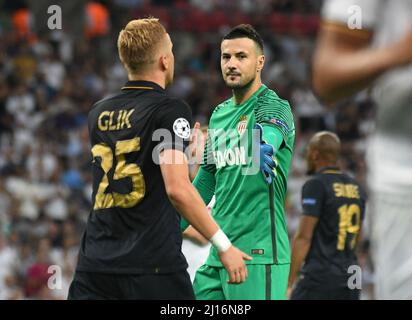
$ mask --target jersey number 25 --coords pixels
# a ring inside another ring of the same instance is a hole
[[[117,141],[114,154],[114,156],[111,148],[105,143],[93,145],[92,151],[93,159],[100,157],[101,159],[101,166],[104,172],[104,175],[98,187],[95,198],[94,210],[112,208],[112,207],[129,208],[138,204],[143,198],[145,194],[145,183],[143,175],[139,166],[133,163],[126,163],[125,154],[140,151],[140,138],[138,137],[129,140]],[[113,180],[119,180],[127,177],[131,178],[132,184],[132,189],[130,193],[126,194],[117,193],[117,192],[106,193],[106,190],[109,185],[109,180],[108,173],[113,165],[113,158],[115,155],[117,164],[114,170]]]

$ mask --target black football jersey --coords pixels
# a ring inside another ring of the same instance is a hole
[[[340,278],[346,284],[349,266],[358,264],[355,249],[364,217],[366,196],[364,191],[356,181],[336,168],[325,168],[316,174],[303,185],[302,192],[302,206],[304,215],[318,217],[318,222],[313,234],[311,246],[302,269],[302,275],[314,279]]]
[[[88,118],[89,134],[91,143],[93,184],[92,207],[82,239],[77,270],[91,272],[139,274],[140,273],[168,273],[187,268],[187,262],[181,251],[182,238],[180,228],[180,215],[172,205],[167,196],[158,161],[159,152],[167,148],[185,150],[189,140],[192,118],[189,106],[179,99],[172,98],[157,84],[145,81],[129,81],[117,95],[105,99],[96,103],[90,112]]]

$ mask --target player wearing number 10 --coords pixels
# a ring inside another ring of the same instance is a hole
[[[206,238],[219,248],[221,261],[229,273],[230,280],[235,284],[244,281],[247,275],[244,260],[250,258],[233,246],[209,214],[200,196],[190,182],[187,161],[184,151],[189,142],[191,117],[190,108],[182,101],[168,96],[164,88],[173,81],[174,61],[171,38],[157,19],[150,18],[130,21],[120,33],[118,40],[119,56],[128,73],[129,80],[119,93],[96,103],[88,115],[88,122],[92,156],[93,190],[93,205],[82,240],[76,273],[69,290],[69,299],[195,299],[187,267],[187,262],[181,251],[182,238],[178,211]],[[158,129],[162,130],[163,140],[156,141]]]
[[[306,182],[302,190],[302,201],[303,215],[292,248],[292,260],[289,278],[289,294],[297,278],[301,264],[305,261],[301,273],[300,279],[292,293],[291,299],[359,299],[359,290],[348,287],[348,268],[352,265],[358,265],[355,250],[364,216],[365,206],[365,193],[356,181],[339,170],[338,163],[340,148],[340,142],[337,136],[330,132],[319,132],[313,136],[309,143],[307,154],[308,173],[315,175]]]

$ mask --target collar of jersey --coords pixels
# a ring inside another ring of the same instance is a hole
[[[157,84],[157,83],[149,81],[137,80],[132,80],[134,81],[129,81],[120,89],[123,90],[159,90],[164,91],[164,89]]]
[[[329,173],[336,174],[340,174],[341,172],[340,168],[335,166],[330,166],[322,168],[316,173],[328,174]]]
[[[250,98],[241,104],[240,105],[236,105],[233,95],[231,99],[233,104],[236,108],[241,107],[246,104],[252,99],[254,98],[261,92],[266,88],[267,88],[266,85],[262,84],[259,88],[260,89],[256,90]]]

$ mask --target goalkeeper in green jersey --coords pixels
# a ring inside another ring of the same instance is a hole
[[[208,137],[204,153],[204,160],[193,183],[207,204],[214,194],[216,199],[212,214],[223,230],[237,247],[251,256],[253,260],[247,261],[248,279],[240,285],[227,284],[228,278],[219,259],[217,250],[212,248],[205,264],[197,270],[194,282],[194,288],[197,299],[285,299],[290,265],[290,251],[286,225],[284,205],[287,187],[287,179],[291,162],[295,135],[293,117],[289,103],[261,83],[261,73],[264,66],[263,41],[251,25],[239,25],[231,30],[223,39],[221,46],[221,66],[223,78],[227,86],[232,89],[233,97],[218,105],[213,112],[209,124]]]

